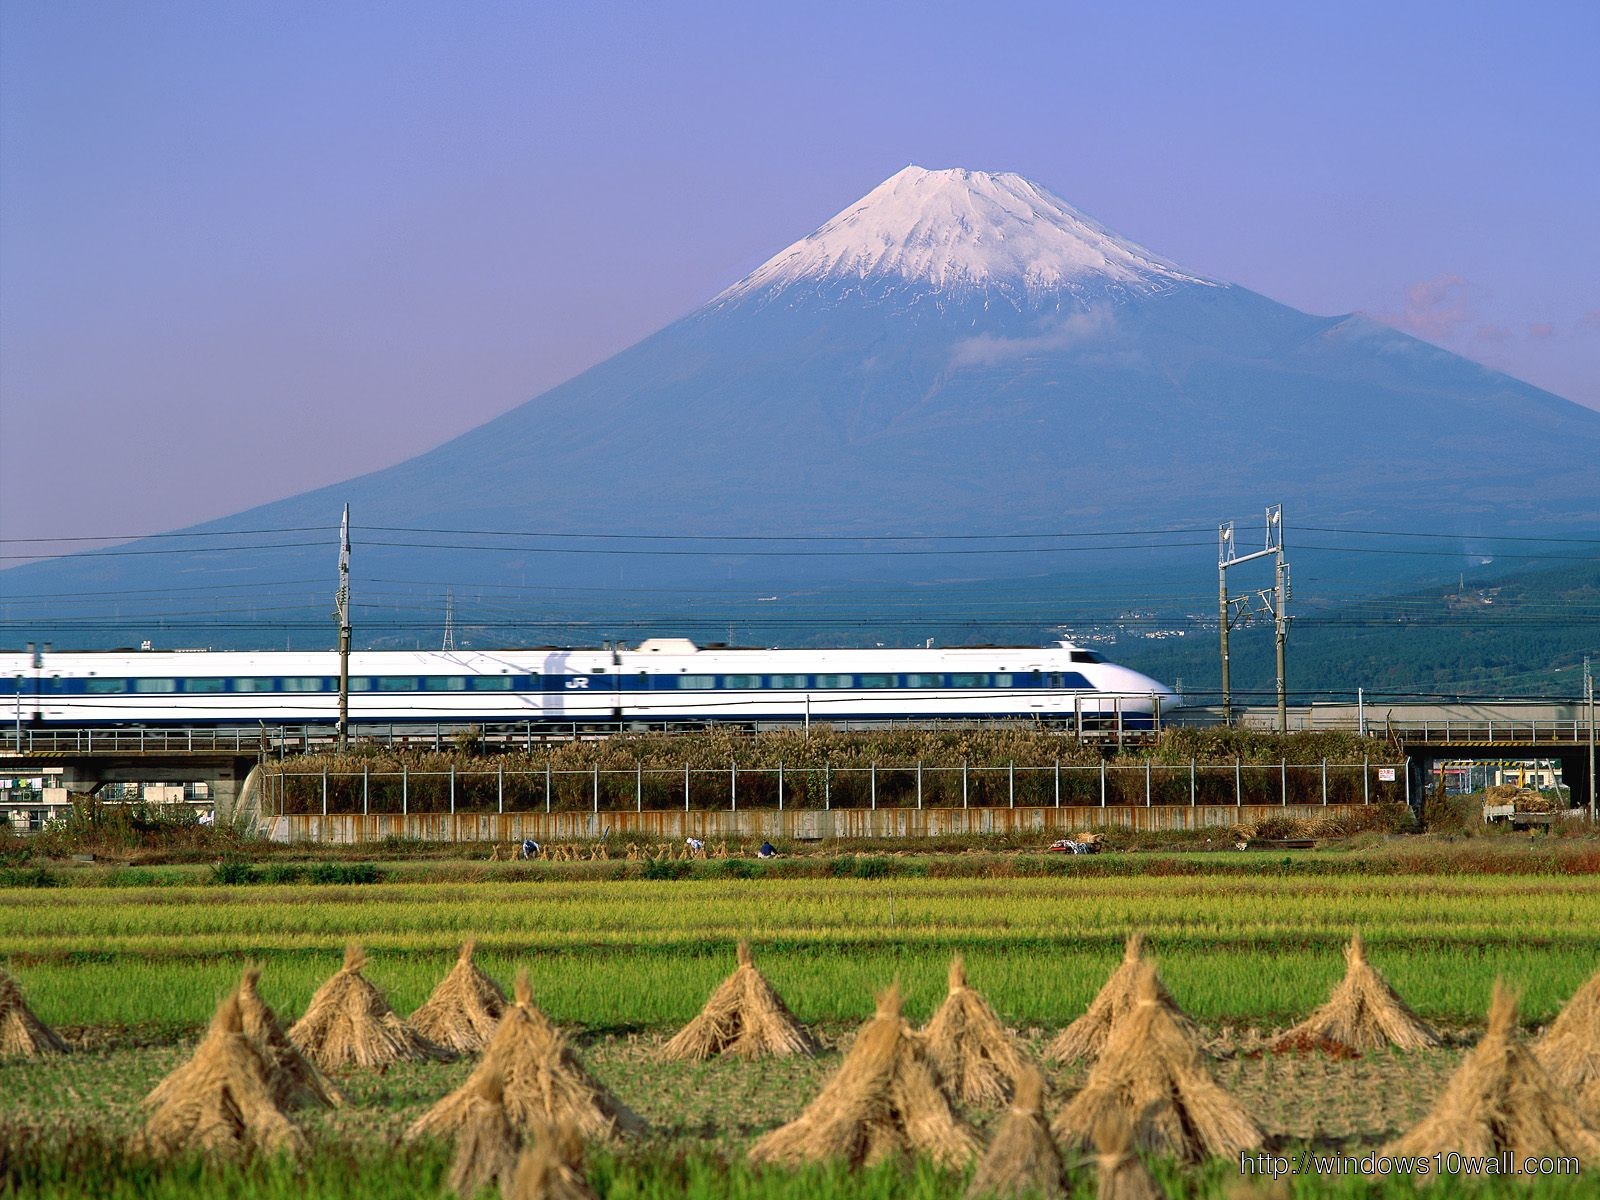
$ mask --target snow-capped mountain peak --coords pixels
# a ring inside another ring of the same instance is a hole
[[[805,238],[784,249],[716,299],[724,301],[765,294],[795,285],[834,285],[893,288],[915,284],[949,295],[990,290],[1020,298],[1107,284],[1139,291],[1160,290],[1178,283],[1208,283],[1111,231],[1038,185],[1017,174],[907,166]]]

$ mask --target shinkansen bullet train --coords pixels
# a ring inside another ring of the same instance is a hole
[[[351,653],[349,671],[349,720],[356,722],[608,723],[653,724],[731,721],[860,721],[949,718],[1026,718],[1140,725],[1181,701],[1163,684],[1066,642],[1046,648],[852,649],[807,650],[702,648],[684,639],[652,639],[630,648]],[[339,663],[337,652],[130,651],[46,653],[0,652],[0,716],[35,725],[333,723],[338,715]]]

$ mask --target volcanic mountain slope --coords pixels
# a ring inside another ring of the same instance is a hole
[[[349,501],[359,526],[689,533],[965,533],[1203,526],[1281,500],[1292,518],[1483,534],[1600,526],[1600,415],[1358,316],[1312,317],[1242,288],[1189,273],[1115,234],[1020,175],[908,167],[692,314],[598,366],[432,451],[394,467],[214,522],[210,530],[331,525]],[[12,597],[108,583],[127,588],[161,577],[162,560],[85,556],[6,572],[3,592]],[[356,575],[408,565],[408,578],[488,580],[529,568],[504,556],[365,545]],[[324,571],[326,550],[248,557],[213,554],[192,581]],[[555,555],[535,564],[543,580],[617,579],[615,566]],[[668,560],[634,560],[626,577],[636,586],[674,574]],[[745,563],[753,580],[771,565]]]

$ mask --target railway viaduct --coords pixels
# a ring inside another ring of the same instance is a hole
[[[0,776],[45,777],[47,792],[37,803],[42,810],[67,805],[69,795],[98,794],[111,784],[201,785],[221,817],[232,813],[253,767],[267,757],[284,757],[332,747],[332,730],[318,725],[238,728],[14,729],[0,735]],[[1407,764],[1406,796],[1413,805],[1419,804],[1439,763],[1458,760],[1549,759],[1558,761],[1576,804],[1595,814],[1594,725],[1581,704],[1475,702],[1427,704],[1321,704],[1288,710],[1290,730],[1363,732],[1387,741],[1395,750],[1391,760]],[[413,727],[376,727],[369,736],[445,745],[457,728],[433,724]],[[1174,710],[1165,724],[1188,726],[1220,725],[1224,715],[1215,708],[1191,707]],[[1276,724],[1275,709],[1237,709],[1232,718],[1241,726],[1271,730]],[[521,747],[534,733],[510,728],[489,734],[489,742]],[[1103,731],[1091,736],[1104,740],[1115,736]],[[542,731],[539,738],[571,735]]]

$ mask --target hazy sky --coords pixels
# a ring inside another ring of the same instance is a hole
[[[1582,403],[1600,405],[1600,3],[1079,4],[730,4],[146,3],[0,0],[0,537],[135,534],[183,525],[394,463],[502,412],[683,314],[906,164],[1018,171],[1177,263],[1321,314],[1362,310]]]

